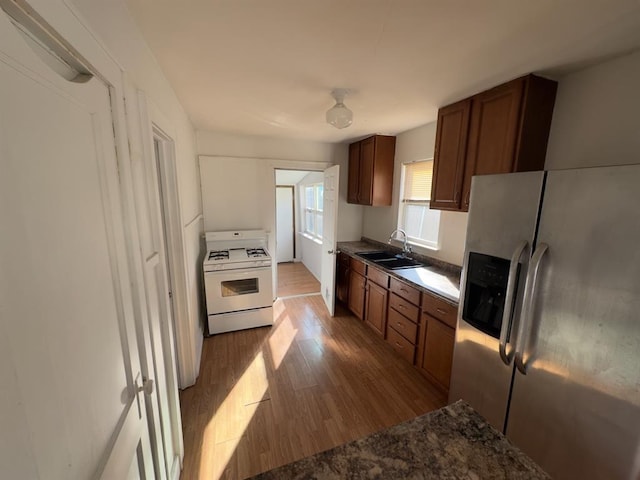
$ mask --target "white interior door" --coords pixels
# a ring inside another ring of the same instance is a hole
[[[50,69],[32,49],[4,12],[0,11],[0,186],[0,350],[0,468],[3,478],[150,478],[154,476],[144,402],[140,401],[136,382],[140,371],[132,306],[119,189],[109,88],[96,77],[83,84],[67,81]]]
[[[276,187],[276,229],[277,235],[276,250],[276,257],[277,263],[286,262],[290,262],[294,260],[294,190],[292,186],[284,186],[280,187]]]
[[[183,450],[177,381],[175,334],[173,326],[173,311],[171,303],[169,273],[166,250],[161,163],[173,160],[173,141],[160,131],[154,131],[148,113],[147,103],[144,95],[127,84],[126,95],[128,100],[126,105],[130,140],[131,169],[135,195],[133,201],[135,205],[137,236],[135,241],[139,242],[141,270],[138,274],[142,277],[144,291],[137,293],[141,297],[140,328],[148,342],[140,343],[142,375],[146,379],[151,379],[157,384],[156,395],[145,396],[149,428],[154,455],[154,464],[160,478],[178,478]]]
[[[323,239],[321,265],[321,292],[330,315],[334,316],[335,304],[335,254],[337,246],[337,217],[339,189],[339,166],[335,165],[324,171],[323,215]]]

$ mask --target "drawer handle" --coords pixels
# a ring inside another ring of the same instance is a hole
[[[445,314],[446,314],[448,313],[444,310],[440,308],[436,308],[437,312],[444,315]]]
[[[404,345],[402,345],[398,342],[396,340],[395,345],[401,349],[405,348],[402,346]]]
[[[407,293],[409,293],[409,292],[408,290],[404,288],[400,288],[400,291]]]
[[[398,304],[398,308],[403,309],[407,309],[405,308],[407,307],[402,304]]]

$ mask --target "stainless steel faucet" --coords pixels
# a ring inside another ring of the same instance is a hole
[[[399,239],[393,237],[396,233],[400,233],[402,234],[404,238],[403,243],[403,254],[407,255],[405,254],[411,253],[411,247],[407,242],[407,235],[405,231],[401,229],[395,229],[391,234],[388,241],[388,244],[391,244],[392,240],[397,240]]]

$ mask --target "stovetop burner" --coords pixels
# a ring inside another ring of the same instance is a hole
[[[267,255],[264,249],[262,248],[247,248],[246,251],[248,257],[266,257]]]
[[[227,260],[229,259],[229,251],[227,250],[220,250],[218,251],[210,251],[208,256],[208,260],[216,261]]]
[[[272,261],[266,245],[268,240],[266,232],[259,230],[251,231],[207,232],[205,236],[207,251],[203,263],[205,273],[207,272],[270,267]]]

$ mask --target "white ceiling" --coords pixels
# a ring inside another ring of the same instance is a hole
[[[338,142],[374,133],[395,134],[435,120],[438,107],[531,71],[555,78],[592,62],[640,48],[640,0],[125,0],[161,66],[197,129],[331,142]],[[324,114],[334,104],[329,92],[337,86],[351,90],[344,103],[355,113],[353,125],[341,131],[325,124]]]

